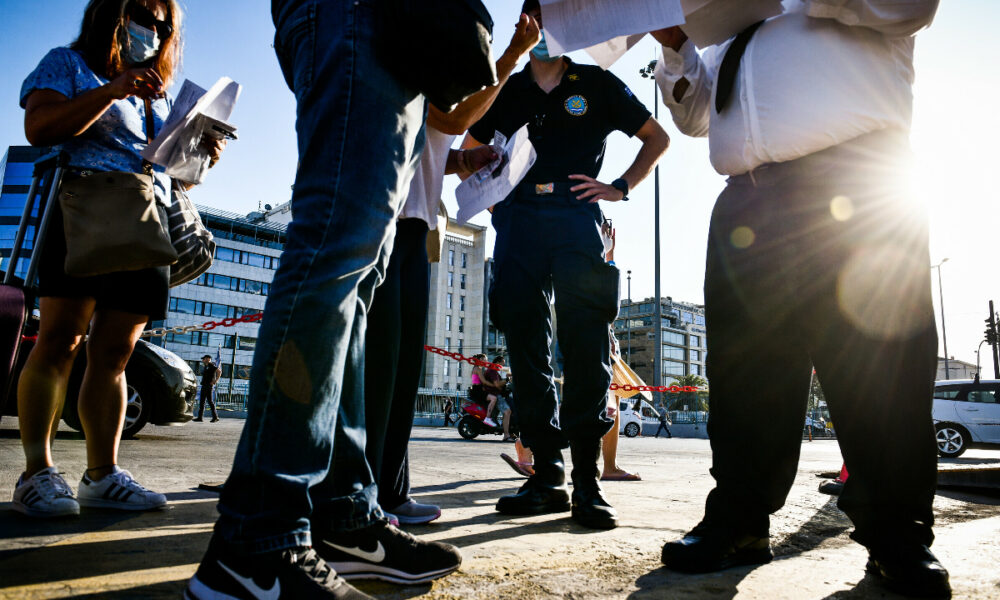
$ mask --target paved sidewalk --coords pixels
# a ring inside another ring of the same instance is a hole
[[[454,429],[417,428],[410,448],[416,499],[442,505],[445,515],[436,523],[410,529],[413,533],[462,546],[466,561],[459,572],[428,586],[404,587],[362,582],[359,587],[380,598],[475,599],[735,598],[746,599],[897,598],[876,586],[864,573],[865,551],[847,538],[851,523],[836,508],[833,498],[817,493],[817,473],[839,469],[841,459],[835,441],[803,442],[800,472],[786,506],[771,520],[776,559],[772,564],[699,576],[684,576],[659,568],[659,553],[664,541],[682,534],[699,521],[705,496],[713,483],[707,473],[711,453],[706,439],[621,439],[619,464],[642,475],[644,481],[606,483],[605,490],[620,514],[621,527],[598,533],[578,527],[565,515],[507,519],[492,510],[497,497],[515,490],[523,482],[497,456],[514,448],[493,437],[464,442]],[[216,495],[195,489],[200,482],[224,480],[243,421],[227,418],[217,424],[195,423],[176,428],[149,427],[136,439],[123,442],[121,463],[148,487],[168,494],[170,510],[135,515],[86,510],[78,519],[50,522],[25,519],[0,502],[0,598],[178,598],[208,542],[215,516]],[[1000,498],[941,490],[936,498],[937,538],[934,549],[951,572],[956,598],[1000,598]],[[23,461],[14,418],[0,423],[0,499],[8,501]],[[60,432],[55,448],[58,465],[75,488],[84,467],[84,442],[78,433]],[[1000,461],[1000,452],[972,451],[960,461]]]

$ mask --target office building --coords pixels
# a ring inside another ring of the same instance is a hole
[[[648,385],[670,385],[675,376],[692,374],[704,377],[706,349],[705,332],[705,315],[703,306],[674,300],[667,296],[660,300],[662,314],[662,382],[654,383],[653,372],[655,341],[655,304],[652,298],[631,302],[623,299],[619,316],[614,325],[615,333],[619,342],[622,356]]]
[[[0,270],[5,272],[9,267],[8,262],[25,205],[33,173],[33,162],[47,153],[49,149],[23,146],[10,146],[0,161]],[[35,234],[34,227],[28,227],[22,249],[21,256],[15,270],[15,275],[21,278],[25,275],[33,246]],[[37,218],[37,204],[31,216]]]

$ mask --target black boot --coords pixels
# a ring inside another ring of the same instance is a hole
[[[516,494],[502,497],[497,501],[496,510],[502,514],[515,515],[533,515],[568,511],[570,507],[569,495],[565,483],[564,461],[560,450],[534,452],[534,472]]]
[[[573,463],[572,478],[574,487],[572,495],[572,518],[583,526],[596,529],[611,529],[617,527],[617,512],[603,496],[599,480],[600,475],[597,464],[601,450],[601,439],[592,441],[571,443],[571,455]]]

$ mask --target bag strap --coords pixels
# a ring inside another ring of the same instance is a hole
[[[154,136],[153,134],[154,124],[152,107],[150,98],[144,98],[145,116],[145,124],[146,140],[147,146],[152,143]],[[143,173],[152,175],[153,167],[152,163],[144,159],[142,165]]]

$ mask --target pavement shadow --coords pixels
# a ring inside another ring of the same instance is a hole
[[[516,481],[522,481],[526,478],[518,476],[512,476],[510,477],[501,477],[489,479],[459,480],[441,484],[418,486],[411,488],[411,493],[416,495],[448,490],[454,490],[465,486],[489,483]]]
[[[639,577],[636,581],[636,585],[639,589],[631,593],[627,598],[631,600],[647,600],[670,599],[687,597],[692,598],[720,600],[729,600],[737,595],[739,585],[746,576],[753,571],[756,566],[747,566],[714,573],[697,575],[678,573],[662,567]]]
[[[187,583],[187,579],[176,580],[112,591],[102,591],[92,594],[78,595],[72,596],[79,600],[128,600],[170,598],[175,600],[182,597]]]
[[[473,533],[446,538],[441,538],[434,540],[462,547],[515,538],[527,535],[532,535],[544,533],[564,533],[571,532],[577,527],[569,517],[569,513],[561,513],[551,516],[552,520],[543,522],[511,523],[511,526],[505,526],[513,517],[496,513],[491,513],[465,520],[470,524],[481,524],[494,525],[487,532],[480,531]],[[414,529],[407,529],[413,533],[418,534],[422,532]],[[595,531],[579,528],[583,531]]]
[[[777,544],[772,543],[772,548],[776,557],[801,554],[814,549],[827,539],[839,536],[851,528],[852,524],[849,518],[836,507],[837,496],[829,496],[824,504],[805,522],[798,529],[783,539]],[[848,544],[849,540],[845,539],[843,543]]]
[[[901,600],[909,597],[894,593],[881,585],[878,577],[866,573],[864,577],[856,583],[854,587],[848,590],[839,590],[823,598],[823,600],[868,600],[874,598],[878,598],[881,600]]]
[[[56,440],[84,440],[85,436],[82,432],[74,431],[63,431],[57,431],[56,436]],[[20,430],[16,428],[11,429],[5,428],[0,430],[0,439],[20,439]]]

